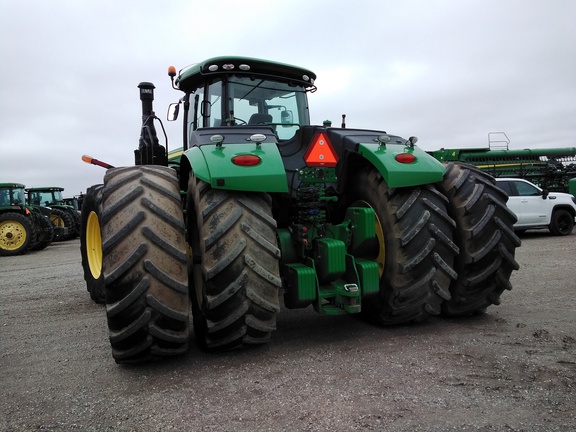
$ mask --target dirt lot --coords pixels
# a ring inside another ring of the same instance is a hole
[[[489,308],[487,315],[463,319],[433,319],[423,324],[381,329],[348,316],[323,318],[310,309],[281,312],[273,342],[261,348],[224,354],[205,354],[193,346],[185,357],[159,363],[136,366],[117,366],[111,358],[104,308],[91,302],[83,284],[78,240],[53,244],[45,250],[18,257],[0,258],[0,429],[6,431],[52,431],[71,430],[94,431],[285,431],[371,430],[426,431],[570,431],[576,423],[576,271],[575,264],[576,233],[564,238],[552,237],[546,232],[530,232],[522,237],[523,245],[516,253],[521,269],[513,275],[514,290],[504,293],[501,305]]]

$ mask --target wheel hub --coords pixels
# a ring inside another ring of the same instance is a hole
[[[15,250],[19,248],[23,245],[26,240],[26,231],[22,225],[14,221],[9,221],[0,225],[0,240],[2,247],[6,250]]]

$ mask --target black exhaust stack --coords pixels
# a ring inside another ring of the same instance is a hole
[[[154,125],[155,114],[153,110],[154,90],[155,86],[149,82],[142,82],[137,86],[140,90],[140,98],[142,105],[142,125],[139,143],[139,148],[135,151],[135,165],[168,165],[168,160],[165,147],[160,145]]]

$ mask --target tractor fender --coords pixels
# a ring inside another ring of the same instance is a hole
[[[571,178],[568,183],[569,187],[569,193],[575,196],[576,196],[576,178]]]
[[[445,169],[443,164],[418,147],[393,144],[382,145],[375,143],[359,143],[357,152],[370,162],[381,174],[389,187],[393,188],[414,186],[439,182],[443,180]],[[413,155],[413,161],[409,162],[401,162],[402,159],[411,159],[411,157],[406,155]]]
[[[234,143],[236,144],[213,145],[209,144],[193,147],[183,153],[180,167],[189,167],[197,178],[210,184],[212,188],[243,191],[274,192],[288,192],[288,187],[284,165],[276,143],[262,143],[258,145],[254,143]],[[257,163],[249,166],[235,164],[232,159],[237,156],[256,156],[261,160]]]

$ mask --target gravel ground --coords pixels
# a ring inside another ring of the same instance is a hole
[[[23,256],[0,258],[0,429],[4,431],[319,431],[345,430],[350,431],[568,431],[576,425],[576,270],[574,266],[576,232],[566,237],[552,237],[545,231],[524,234],[516,257],[522,268],[511,277],[515,289],[502,295],[502,305],[490,307],[486,315],[462,319],[433,319],[421,324],[380,329],[349,316],[327,317],[318,315],[311,309],[281,311],[273,341],[264,347],[222,354],[205,354],[192,345],[187,355],[176,359],[137,366],[116,365],[111,356],[104,307],[92,303],[84,286],[78,240],[52,244],[46,249]]]

